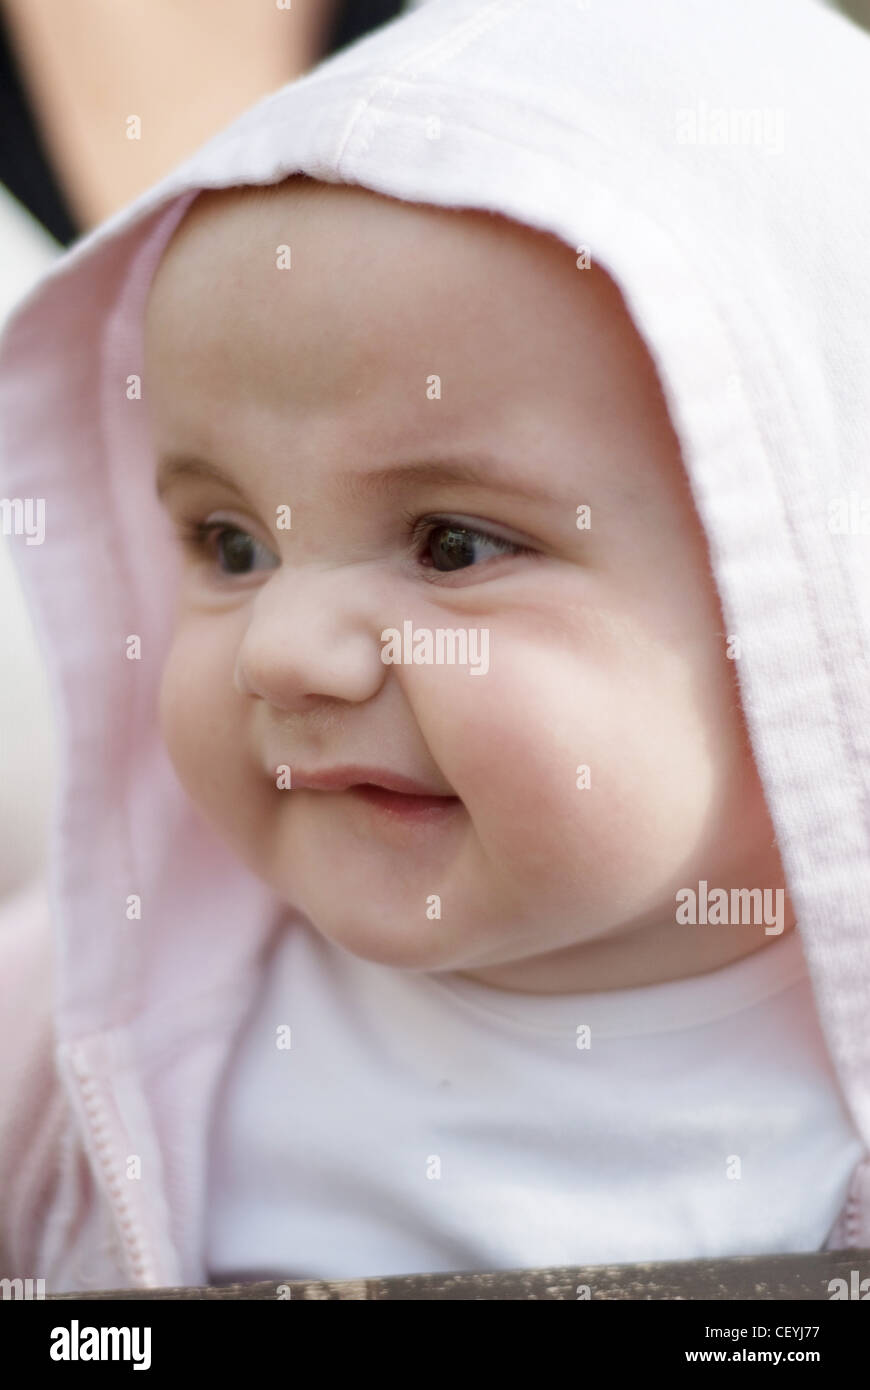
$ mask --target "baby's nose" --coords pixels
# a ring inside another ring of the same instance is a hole
[[[237,654],[233,684],[240,693],[257,697],[280,709],[299,712],[311,709],[312,703],[326,699],[359,703],[371,698],[383,684],[386,669],[380,659],[379,622],[363,581],[352,566],[330,572],[320,569],[305,573],[298,569],[275,575],[256,596]]]

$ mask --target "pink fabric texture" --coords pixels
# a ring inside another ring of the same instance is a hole
[[[735,0],[716,14],[692,0],[622,0],[587,7],[570,0],[432,0],[257,104],[158,184],[67,251],[14,312],[0,341],[0,496],[45,499],[45,543],[12,547],[46,660],[61,740],[48,880],[0,911],[0,1275],[45,1278],[50,1290],[201,1284],[208,1131],[216,1089],[257,984],[265,947],[284,908],[213,836],[179,786],[158,733],[155,705],[179,560],[153,493],[153,463],[143,409],[142,317],[149,285],[170,236],[199,189],[275,182],[296,171],[431,205],[490,209],[583,247],[614,277],[657,365],[705,529],[729,630],[741,637],[740,686],[756,757],[777,831],[827,1045],[856,1128],[870,1151],[870,547],[864,534],[830,526],[832,501],[870,502],[870,261],[867,257],[870,40],[813,0]],[[829,1245],[870,1246],[870,1159],[862,1161]],[[136,635],[142,655],[128,659],[128,638]]]

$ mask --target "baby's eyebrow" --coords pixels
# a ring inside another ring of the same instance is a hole
[[[219,483],[232,490],[240,497],[244,495],[241,489],[233,479],[216,465],[206,460],[188,454],[166,454],[159,459],[155,482],[155,493],[161,501],[172,484],[184,477],[202,478]]]
[[[338,475],[335,481],[335,492],[350,503],[372,497],[387,498],[423,484],[448,486],[453,485],[485,487],[533,502],[553,502],[551,490],[537,484],[526,474],[505,472],[501,462],[486,454],[478,454],[464,459],[433,459],[382,466],[365,472],[349,471]],[[155,493],[161,500],[173,482],[184,477],[203,478],[220,483],[243,497],[243,492],[234,480],[214,463],[191,455],[167,454],[160,459],[155,480]]]
[[[388,497],[422,484],[449,486],[453,485],[484,487],[535,502],[550,502],[554,499],[551,490],[537,483],[526,474],[506,472],[501,461],[484,453],[461,459],[435,459],[387,465],[364,472],[351,471],[339,475],[336,480],[336,490],[351,502],[368,497]]]

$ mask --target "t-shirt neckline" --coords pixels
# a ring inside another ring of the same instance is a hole
[[[728,1017],[781,992],[808,975],[808,967],[796,926],[776,941],[714,971],[674,981],[618,990],[558,995],[504,991],[452,973],[429,972],[426,977],[482,1015],[542,1031],[562,1032],[586,1023],[597,1036],[630,1036],[673,1031]]]

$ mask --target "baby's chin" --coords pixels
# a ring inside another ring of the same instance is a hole
[[[376,906],[325,900],[323,893],[314,896],[296,895],[296,904],[317,932],[329,942],[370,963],[413,972],[468,970],[480,961],[475,949],[475,923],[454,917],[449,923],[437,917],[427,917],[425,913],[437,911],[437,905],[423,900],[423,910],[416,901],[413,910],[397,908],[395,904]]]

